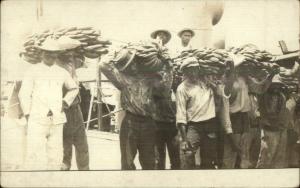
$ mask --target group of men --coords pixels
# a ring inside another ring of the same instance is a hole
[[[169,154],[171,169],[191,169],[200,168],[204,169],[227,168],[281,168],[288,167],[289,160],[288,141],[288,125],[294,121],[296,104],[299,103],[299,94],[289,94],[284,83],[279,78],[281,74],[286,74],[286,72],[280,72],[280,67],[276,66],[268,71],[264,78],[254,78],[238,67],[244,60],[242,56],[231,55],[232,60],[225,62],[227,68],[225,74],[217,76],[207,75],[200,72],[199,64],[197,58],[188,58],[184,60],[180,67],[183,77],[182,83],[176,88],[172,87],[173,71],[168,63],[156,74],[144,74],[136,65],[143,64],[134,52],[124,49],[116,53],[112,53],[105,58],[100,65],[100,70],[121,92],[121,104],[126,113],[121,126],[120,135],[121,161],[123,171],[136,169],[134,162],[135,156],[139,152],[139,159],[142,169],[165,169],[166,153],[166,148]],[[179,55],[181,52],[192,48],[189,42],[195,34],[192,29],[184,29],[177,34],[181,39],[181,46],[173,53]],[[166,30],[156,30],[150,36],[164,48],[171,38],[171,33]],[[299,66],[296,61],[296,65],[295,75],[299,74]],[[296,141],[292,150],[297,151]]]
[[[200,74],[199,65],[196,58],[188,58],[181,64],[180,69],[183,74],[183,81],[175,90],[173,86],[173,75],[172,62],[165,64],[162,69],[155,74],[146,74],[137,70],[139,60],[134,52],[125,48],[117,52],[111,52],[101,59],[100,70],[121,93],[121,105],[125,112],[120,131],[121,170],[132,170],[136,169],[134,162],[137,152],[142,169],[149,170],[166,168],[166,149],[170,159],[171,169],[193,169],[198,168],[197,161],[200,161],[200,168],[204,169],[227,168],[280,168],[287,167],[287,126],[290,122],[299,98],[297,94],[287,95],[282,82],[278,79],[279,67],[268,72],[264,80],[258,80],[245,74],[239,70],[239,64],[243,62],[243,58],[232,57],[232,61],[225,62],[227,67],[226,72],[217,79],[223,81],[217,82],[215,77]],[[69,170],[71,166],[72,146],[75,145],[77,166],[79,170],[89,170],[89,154],[87,140],[80,105],[79,85],[76,77],[73,50],[81,45],[78,41],[62,36],[59,40],[47,39],[40,47],[42,54],[42,63],[33,66],[24,77],[19,96],[24,115],[28,123],[28,147],[26,164],[30,170],[40,169]],[[181,40],[181,46],[174,51],[175,56],[186,50],[191,49],[190,40],[196,33],[191,29],[184,29],[177,33]],[[156,30],[150,35],[162,48],[171,40],[171,33],[166,30]],[[294,74],[299,74],[299,67]]]

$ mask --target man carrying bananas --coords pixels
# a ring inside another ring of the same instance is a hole
[[[175,50],[174,53],[174,57],[176,57],[180,55],[183,51],[190,50],[192,49],[192,45],[190,43],[191,39],[195,36],[195,32],[191,29],[187,28],[186,28],[182,29],[182,30],[178,32],[178,36],[181,40],[180,44],[178,46]]]
[[[182,138],[182,149],[184,152],[183,158],[184,163],[181,168],[187,169],[191,169],[195,168],[195,153],[200,146],[200,153],[201,163],[200,168],[206,169],[211,168],[216,168],[217,166],[216,136],[217,126],[215,118],[216,116],[215,95],[228,99],[230,94],[230,84],[233,82],[226,82],[224,86],[223,84],[213,85],[209,80],[209,76],[200,73],[199,64],[198,60],[192,56],[184,60],[180,68],[184,76],[184,81],[178,86],[176,94],[176,105],[177,109],[176,118],[176,122]],[[229,62],[230,67],[228,76],[233,70],[231,63]]]
[[[27,147],[26,167],[29,170],[60,170],[63,154],[63,125],[66,121],[64,110],[70,106],[78,94],[79,90],[77,85],[68,72],[55,64],[57,60],[57,54],[61,51],[61,47],[57,41],[48,37],[39,47],[42,52],[42,62],[31,67],[25,75],[22,84],[19,94],[20,103],[24,114],[27,120]],[[64,86],[66,90],[64,97],[62,90]]]
[[[179,147],[177,137],[176,120],[175,116],[176,108],[175,104],[172,100],[172,96],[173,92],[171,88],[173,80],[173,74],[171,65],[170,58],[165,60],[166,65],[163,70],[159,72],[162,78],[160,86],[154,90],[154,100],[156,108],[156,116],[152,117],[155,121],[156,127],[156,140],[155,149],[156,167],[154,168],[161,170],[165,169],[166,153],[166,149],[167,147],[171,165],[171,169],[180,169]],[[171,35],[169,31],[165,30],[155,30],[151,35],[152,38],[157,40],[158,44],[162,45],[162,47],[166,48],[165,45],[170,41]]]
[[[136,51],[123,48],[121,50],[108,54],[104,60],[103,58],[100,67],[101,72],[111,81],[113,85],[121,91],[121,106],[126,112],[120,128],[120,138],[121,160],[121,170],[135,170],[136,168],[134,162],[135,157],[138,151],[139,153],[139,160],[143,170],[148,170],[155,169],[155,152],[154,148],[155,144],[155,124],[152,118],[155,113],[155,106],[153,100],[153,89],[161,82],[158,74],[143,74],[139,68],[143,64],[136,56]]]
[[[269,70],[268,73],[262,81],[258,81],[258,80],[248,75],[247,70],[245,70],[237,64],[235,64],[235,69],[234,80],[233,85],[231,91],[231,95],[229,99],[230,105],[230,111],[231,131],[226,134],[224,138],[224,143],[223,168],[235,168],[236,163],[240,168],[249,168],[251,165],[249,159],[249,147],[250,138],[249,134],[250,126],[249,115],[250,107],[250,100],[249,93],[257,94],[261,94],[266,92],[272,80],[273,76],[277,73],[279,66]],[[237,164],[238,156],[240,160],[239,164]],[[245,61],[239,61],[243,63],[247,61]]]
[[[63,143],[64,153],[63,162],[61,170],[70,170],[71,166],[72,156],[72,148],[74,144],[75,150],[77,166],[78,170],[89,170],[89,154],[87,140],[84,123],[83,122],[83,117],[80,105],[81,100],[79,93],[73,102],[68,109],[65,110],[67,121],[64,126],[63,131]],[[63,51],[59,54],[57,64],[61,67],[68,71],[71,76],[77,84],[79,86],[76,73],[76,66],[83,64],[83,59],[75,59],[74,50],[82,44],[77,40],[66,37],[62,36],[64,37],[59,38],[58,41]],[[64,87],[64,93],[66,92]]]

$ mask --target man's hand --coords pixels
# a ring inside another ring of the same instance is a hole
[[[185,152],[192,149],[192,147],[189,141],[183,140],[181,144],[181,149]]]

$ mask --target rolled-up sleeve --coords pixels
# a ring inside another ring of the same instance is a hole
[[[34,84],[34,80],[33,77],[34,71],[28,71],[24,76],[23,78],[21,87],[19,93],[18,97],[19,97],[21,107],[24,115],[28,115],[30,113],[32,100],[32,96]]]
[[[72,104],[79,92],[79,88],[75,81],[74,81],[70,75],[66,72],[65,77],[64,85],[67,90],[67,93],[66,93],[64,98],[63,99],[68,105],[69,107]]]
[[[113,53],[109,54],[103,59],[102,59],[100,64],[99,65],[100,72],[104,74],[107,78],[116,88],[120,90],[122,89],[124,85],[122,80],[122,76],[121,74],[114,65],[112,61],[114,57]]]
[[[187,124],[187,100],[188,98],[186,93],[182,87],[180,87],[177,89],[176,96],[176,110],[177,108],[176,117],[176,124],[178,125],[180,123]]]

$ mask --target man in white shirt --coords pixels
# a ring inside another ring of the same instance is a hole
[[[40,48],[42,51],[42,62],[31,67],[25,75],[22,84],[19,95],[19,97],[22,109],[27,121],[27,147],[26,167],[29,170],[60,170],[63,154],[63,146],[62,142],[63,136],[63,125],[66,121],[66,117],[63,110],[69,107],[76,97],[79,91],[78,86],[67,71],[55,64],[57,56],[57,54],[60,50],[59,46],[56,40],[47,38]],[[64,97],[62,91],[63,87],[67,88],[67,92]]]
[[[191,169],[195,168],[195,153],[200,146],[201,165],[200,168],[216,168],[217,164],[217,149],[216,143],[217,139],[216,130],[217,132],[216,111],[215,94],[228,99],[229,92],[227,88],[229,86],[230,82],[229,82],[224,85],[219,85],[213,86],[208,82],[209,77],[206,75],[200,75],[199,70],[199,64],[197,58],[187,58],[182,64],[180,68],[184,75],[184,81],[178,86],[176,94],[176,105],[177,109],[176,116],[176,123],[180,131],[182,139],[182,150],[184,151],[182,169]]]
[[[158,29],[160,30],[154,30],[156,31],[152,32],[150,36],[152,37],[150,38],[157,40],[160,45],[164,46],[170,41],[171,37],[171,33],[167,30],[163,29]]]
[[[180,55],[183,51],[191,50],[192,49],[192,45],[190,43],[191,39],[195,36],[195,32],[191,29],[187,28],[186,28],[182,29],[182,30],[178,32],[178,36],[181,40],[179,45],[178,46],[175,50],[173,55],[175,56],[173,57],[176,57]]]

